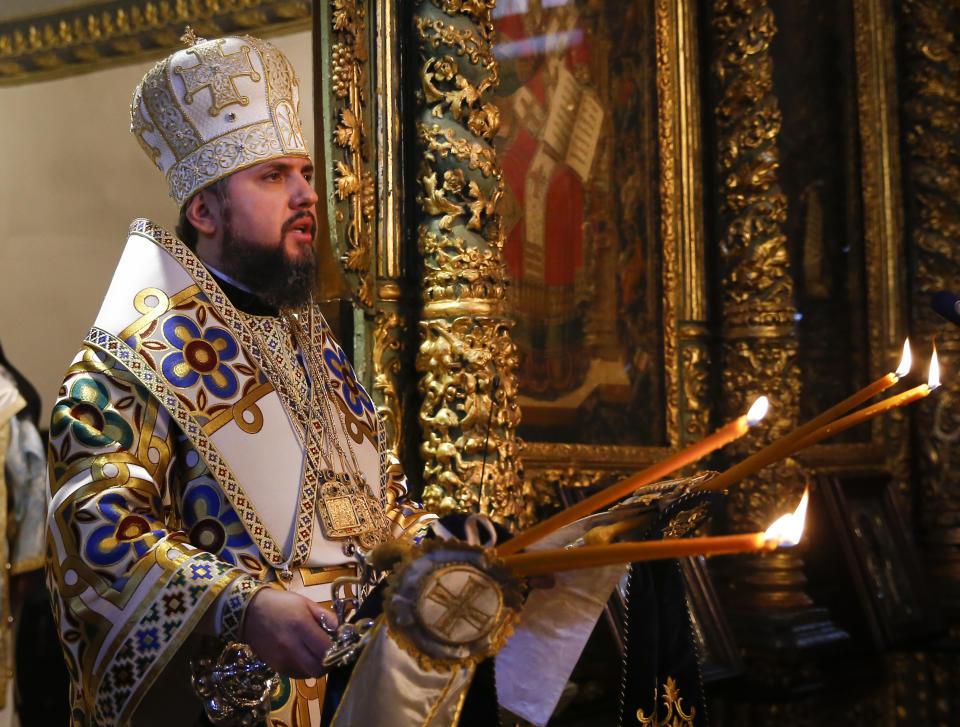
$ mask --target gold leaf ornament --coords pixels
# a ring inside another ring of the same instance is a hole
[[[363,127],[363,123],[352,110],[348,108],[344,108],[341,112],[341,116],[340,123],[335,131],[335,138],[338,145],[347,148],[353,152],[358,151],[362,144],[364,132]]]
[[[421,184],[423,188],[423,194],[418,197],[417,202],[421,204],[426,212],[431,215],[443,215],[439,224],[442,229],[448,229],[454,219],[464,214],[463,207],[452,202],[446,198],[442,186],[438,186],[436,173],[432,172],[421,177]]]
[[[662,698],[666,711],[662,719],[658,718],[655,712],[648,718],[642,709],[638,709],[636,715],[639,724],[645,727],[693,727],[696,711],[695,707],[691,707],[689,713],[684,712],[682,702],[676,682],[672,677],[668,677],[667,681],[664,686]]]
[[[360,189],[361,180],[352,167],[341,161],[337,161],[336,166],[338,175],[336,180],[337,194],[340,200],[344,200],[355,193]]]

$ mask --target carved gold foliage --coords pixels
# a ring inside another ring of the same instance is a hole
[[[498,172],[495,153],[491,147],[484,144],[472,143],[466,138],[458,137],[455,129],[434,124],[429,126],[417,122],[417,142],[423,153],[423,159],[433,162],[450,157],[462,162],[467,162],[468,170],[479,170],[486,178]]]
[[[422,42],[431,44],[435,49],[443,45],[456,49],[457,54],[467,56],[472,63],[482,65],[492,75],[496,74],[496,62],[489,45],[471,28],[458,28],[440,19],[434,19],[422,17],[415,17],[414,23],[415,32]]]
[[[707,346],[703,344],[699,345],[687,344],[681,349],[680,360],[684,402],[683,419],[683,432],[685,440],[692,441],[703,438],[709,431],[710,418],[709,399],[709,359]]]
[[[437,234],[421,226],[419,237],[419,249],[425,260],[429,261],[425,267],[422,290],[425,302],[471,298],[503,299],[507,280],[505,266],[501,257],[495,249],[467,245],[463,238]]]
[[[672,677],[668,677],[667,682],[663,686],[662,698],[665,711],[662,718],[655,713],[647,717],[642,709],[638,709],[636,716],[639,723],[645,727],[693,727],[696,711],[695,707],[691,707],[688,713],[684,710],[681,697],[676,683]]]
[[[485,40],[491,41],[493,32],[491,18],[492,11],[496,4],[496,0],[432,0],[433,4],[448,15],[465,15],[480,27]]]
[[[331,89],[336,100],[339,121],[333,132],[333,144],[343,151],[343,158],[334,160],[337,209],[337,218],[345,220],[345,244],[341,257],[342,265],[352,279],[354,298],[369,310],[373,304],[371,262],[376,211],[374,178],[369,168],[367,130],[364,120],[366,101],[367,56],[365,35],[367,31],[366,4],[361,0],[330,0],[330,22],[336,39],[331,44]]]
[[[514,434],[519,417],[513,371],[517,363],[516,349],[503,321],[478,317],[459,317],[452,321],[437,319],[420,322],[421,342],[417,358],[417,369],[422,373],[418,389],[423,398],[419,418],[425,436],[421,445],[425,483],[422,498],[428,508],[442,514],[454,511],[479,511],[502,523],[514,523],[521,514],[516,495],[521,486],[517,472],[519,443]]]
[[[713,22],[718,44],[712,70],[719,84],[719,100],[716,112],[721,189],[720,214],[725,229],[721,237],[722,293],[725,344],[722,388],[728,413],[744,411],[750,400],[762,394],[774,395],[776,406],[759,429],[735,444],[733,451],[744,452],[756,442],[789,430],[797,421],[800,383],[794,322],[793,284],[782,226],[786,216],[786,200],[777,182],[780,113],[773,89],[769,47],[776,30],[773,14],[764,0],[715,0]],[[730,517],[739,529],[765,522],[782,501],[791,501],[803,485],[798,474],[788,461],[778,466],[775,480],[770,470],[737,486],[731,491]]]
[[[499,113],[493,104],[480,104],[481,96],[489,90],[496,87],[498,80],[496,75],[488,76],[475,85],[459,72],[459,67],[449,55],[442,58],[428,58],[420,71],[423,96],[428,104],[432,104],[431,113],[434,117],[441,118],[448,112],[455,119],[468,118],[468,127],[477,135],[491,140],[499,125]]]
[[[335,131],[335,137],[336,143],[340,146],[348,149],[352,152],[357,152],[361,150],[365,137],[365,130],[363,122],[351,109],[347,108],[341,110],[340,122]]]
[[[427,167],[422,170],[419,180],[422,191],[416,200],[426,213],[435,216],[440,215],[438,226],[440,230],[449,230],[455,220],[465,213],[463,205],[456,204],[447,199],[446,195],[449,190],[437,181],[437,172]]]
[[[777,183],[779,162],[776,141],[781,121],[778,104],[772,93],[772,66],[768,52],[776,27],[772,12],[763,0],[716,0],[713,25],[717,32],[719,47],[712,69],[722,88],[716,112],[721,176],[721,211],[726,229],[721,241],[724,272],[723,299],[726,320],[732,325],[749,326],[792,325],[794,311],[792,302],[793,286],[782,227],[786,217],[786,200]]]
[[[184,25],[190,24],[200,35],[209,37],[244,32],[260,33],[281,28],[309,27],[311,4],[306,0],[264,1],[258,0],[130,0],[119,3],[103,0],[0,23],[0,83],[20,83],[84,72],[102,67],[106,63],[127,63],[146,53],[177,49]]]
[[[403,451],[404,432],[403,427],[401,394],[398,390],[397,379],[401,369],[401,363],[398,357],[401,346],[401,341],[406,339],[407,333],[403,328],[401,318],[396,312],[381,310],[376,314],[373,335],[373,359],[375,371],[373,386],[383,404],[377,409],[384,422],[387,433],[387,438],[395,452]]]
[[[533,510],[520,479],[519,441],[514,434],[520,417],[516,387],[517,351],[510,337],[511,320],[491,315],[503,309],[506,276],[501,252],[503,237],[497,206],[503,191],[502,175],[490,143],[499,126],[499,111],[487,99],[499,80],[499,69],[491,51],[493,1],[436,0],[418,3],[411,23],[419,46],[419,87],[416,97],[425,117],[438,118],[438,123],[418,123],[415,131],[420,159],[417,175],[418,251],[423,263],[422,299],[425,304],[416,363],[419,374],[421,453],[424,465],[423,504],[438,512],[477,511],[511,527],[526,524]],[[458,17],[455,23],[437,15],[437,10]]]
[[[944,18],[942,4],[924,0],[908,0],[900,5],[904,31],[904,64],[903,105],[909,201],[906,207],[915,213],[910,222],[915,268],[911,273],[912,334],[925,340],[936,334],[942,369],[951,372],[960,362],[960,335],[955,327],[944,328],[927,304],[931,294],[941,289],[960,290],[960,251],[956,242],[960,233],[960,153],[956,142],[960,135],[960,99],[955,80],[960,70],[960,54],[956,42],[958,19],[955,8]],[[960,556],[956,544],[960,535],[960,496],[955,485],[960,478],[960,462],[954,454],[960,434],[960,380],[955,376],[946,376],[941,390],[917,407],[918,431],[926,433],[920,439],[921,467],[919,509],[927,559],[940,586],[953,593],[952,602],[960,601]]]

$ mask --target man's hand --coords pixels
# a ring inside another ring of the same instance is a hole
[[[322,670],[322,660],[331,643],[331,638],[320,626],[321,621],[331,628],[338,626],[336,615],[305,597],[295,593],[271,588],[261,588],[253,597],[247,607],[242,637],[259,657],[280,674],[290,677],[303,678],[319,676]]]

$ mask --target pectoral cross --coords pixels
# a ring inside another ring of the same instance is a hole
[[[212,45],[203,45],[190,48],[186,51],[195,54],[200,62],[196,65],[188,68],[177,65],[172,71],[181,77],[186,88],[184,103],[191,104],[196,93],[205,88],[210,90],[212,101],[209,111],[211,116],[217,116],[222,109],[232,104],[248,105],[249,97],[240,95],[234,83],[234,79],[246,75],[256,82],[260,80],[260,75],[253,67],[249,57],[250,49],[245,45],[235,53],[224,55],[222,46],[225,40],[220,40]]]
[[[484,632],[493,616],[475,607],[472,603],[480,593],[486,590],[490,587],[479,580],[470,578],[456,595],[440,582],[436,582],[432,590],[427,594],[426,598],[444,606],[446,610],[431,626],[444,635],[450,636],[455,626],[461,621],[465,621],[476,629],[480,633]]]

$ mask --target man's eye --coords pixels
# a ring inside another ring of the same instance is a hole
[[[280,179],[280,175],[279,172],[274,171],[269,173],[264,176],[264,179],[269,180],[276,180]]]

